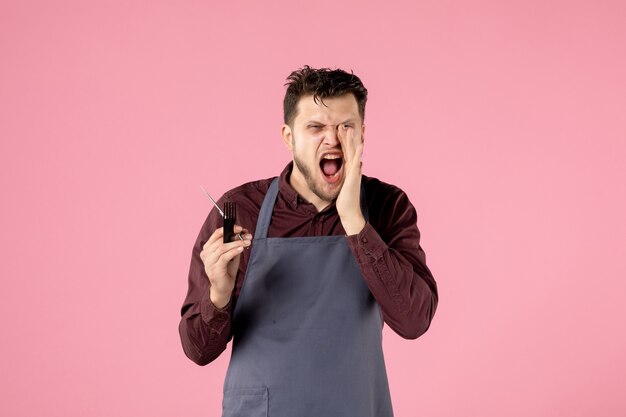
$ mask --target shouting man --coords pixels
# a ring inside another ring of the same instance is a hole
[[[192,253],[188,292],[182,308],[180,335],[186,356],[201,366],[219,357],[232,337],[232,354],[224,386],[223,417],[246,416],[291,417],[317,416],[384,417],[393,415],[382,349],[383,321],[404,339],[416,339],[428,329],[438,304],[437,284],[425,263],[415,209],[402,189],[361,174],[361,158],[364,146],[367,91],[358,77],[342,70],[314,69],[307,66],[290,74],[284,101],[284,121],[280,136],[293,158],[278,177],[249,182],[225,193],[217,203],[236,202],[238,238],[224,244],[221,214],[213,209],[201,229]]]

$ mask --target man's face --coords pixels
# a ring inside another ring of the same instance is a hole
[[[305,198],[315,204],[315,197],[328,204],[337,198],[344,181],[344,159],[343,150],[338,137],[338,126],[343,125],[347,128],[353,128],[355,136],[363,136],[364,126],[359,114],[357,101],[352,93],[341,96],[323,99],[323,105],[319,98],[316,104],[312,95],[303,96],[298,103],[298,111],[292,126],[284,125],[282,132],[285,144],[293,153],[294,166],[291,176],[291,182],[295,189]]]

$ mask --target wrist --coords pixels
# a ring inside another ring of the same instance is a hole
[[[232,293],[225,294],[217,292],[212,290],[214,289],[210,289],[209,292],[210,299],[213,305],[218,309],[222,309],[227,306],[230,301]]]
[[[355,235],[361,232],[365,226],[366,222],[362,214],[358,216],[353,216],[352,218],[344,220],[343,218],[341,219],[344,230],[347,236]]]

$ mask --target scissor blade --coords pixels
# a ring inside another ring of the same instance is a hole
[[[220,208],[216,202],[205,189],[201,186],[200,187],[205,194],[211,201],[219,212],[222,217],[224,217],[224,213]]]

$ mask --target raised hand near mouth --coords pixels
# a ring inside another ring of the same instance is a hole
[[[347,235],[352,235],[357,234],[362,230],[366,223],[361,210],[360,203],[361,174],[362,158],[364,143],[361,130],[355,131],[354,127],[347,127],[341,124],[338,128],[338,138],[343,151],[344,165],[344,173],[345,179],[336,201],[336,207],[344,229]]]

